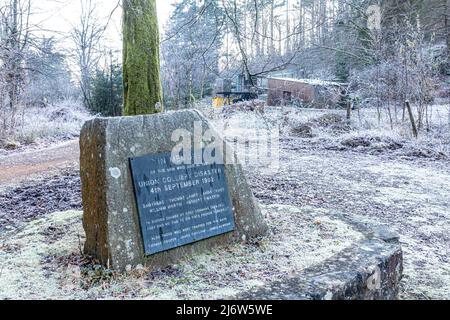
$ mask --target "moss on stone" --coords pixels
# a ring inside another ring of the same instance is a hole
[[[124,115],[136,115],[153,114],[161,111],[155,106],[162,105],[162,89],[160,75],[159,29],[158,24],[156,4],[156,0],[125,0],[123,5],[124,9],[123,20],[123,67],[124,89]]]

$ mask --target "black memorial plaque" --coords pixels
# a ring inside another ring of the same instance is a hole
[[[171,160],[171,153],[152,155],[130,159],[135,194],[146,255],[152,255],[233,231],[235,227],[234,217],[225,174],[225,166],[216,164],[206,165],[174,165]]]

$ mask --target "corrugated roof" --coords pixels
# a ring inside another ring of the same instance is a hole
[[[274,77],[270,77],[267,79],[273,79],[277,80],[295,82],[321,86],[340,86],[347,85],[344,83],[334,82],[330,81],[326,81],[319,79],[298,79],[292,78]]]

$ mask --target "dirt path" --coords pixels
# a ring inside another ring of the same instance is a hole
[[[0,191],[4,188],[18,185],[28,180],[44,176],[51,175],[63,169],[77,166],[79,162],[79,148],[78,139],[67,142],[43,149],[30,151],[20,152],[4,156],[0,156]]]
[[[407,160],[397,157],[342,151],[333,151],[318,147],[312,147],[307,139],[289,139],[282,142],[281,169],[276,174],[268,175],[256,173],[252,168],[245,168],[256,197],[265,204],[286,204],[301,207],[325,208],[371,219],[376,223],[383,223],[400,234],[405,256],[405,275],[401,298],[406,299],[450,299],[450,166],[447,160],[413,159]],[[78,161],[78,143],[73,142],[39,151],[18,154],[0,158],[0,185],[27,181],[31,176],[42,175],[46,177],[39,183],[29,182],[30,186],[20,186],[10,193],[3,196],[0,200],[4,205],[0,210],[5,215],[0,217],[0,234],[3,226],[10,226],[17,221],[21,224],[24,215],[17,216],[17,212],[24,212],[28,221],[52,212],[81,207],[80,183],[76,165]],[[69,170],[64,174],[57,170],[64,167]]]

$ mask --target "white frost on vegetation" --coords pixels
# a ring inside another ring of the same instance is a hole
[[[52,214],[44,218],[31,222],[19,234],[5,234],[0,239],[0,299],[62,299],[71,295],[71,290],[61,286],[67,275],[64,269],[60,269],[56,272],[51,269],[56,267],[49,265],[50,269],[46,268],[44,260],[51,256],[68,256],[78,250],[78,235],[82,233],[82,227],[80,223],[80,212],[69,212]],[[44,231],[50,227],[64,228],[65,236],[61,240],[48,244]]]
[[[20,118],[20,124],[16,130],[16,135],[15,139],[22,144],[27,144],[51,141],[50,142],[72,139],[79,136],[82,125],[88,120],[93,118],[86,109],[81,106],[79,102],[70,100],[66,100],[56,105],[49,105],[45,107],[36,107],[24,109],[21,113]]]
[[[0,299],[128,299],[132,298],[153,299],[226,299],[269,282],[288,278],[335,255],[364,237],[348,225],[332,218],[323,210],[303,209],[287,206],[269,206],[262,208],[271,230],[270,234],[257,244],[244,243],[219,247],[209,252],[186,258],[167,271],[155,272],[149,275],[148,271],[142,270],[118,277],[110,282],[95,286],[85,290],[80,287],[81,274],[79,266],[70,264],[68,257],[79,254],[81,244],[79,235],[82,234],[81,213],[77,212],[56,213],[31,223],[23,230],[16,234],[5,235],[1,238],[0,263]],[[44,233],[50,226],[64,229],[64,237],[53,243],[48,241]],[[68,264],[55,263],[55,261],[69,261]]]
[[[281,169],[274,175],[259,175],[254,184],[255,191],[270,203],[284,203],[324,207],[356,216],[363,215],[374,223],[385,225],[400,235],[404,253],[405,274],[400,295],[402,299],[450,299],[450,165],[450,109],[448,105],[431,106],[430,132],[421,131],[418,140],[412,137],[409,119],[391,128],[388,118],[383,114],[379,124],[376,109],[365,109],[360,112],[353,111],[351,123],[347,123],[345,110],[300,109],[291,107],[277,108],[268,107],[263,117],[249,113],[236,113],[226,120],[229,124],[229,130],[233,132],[235,124],[242,122],[251,128],[264,127],[265,123],[280,123],[282,128],[281,157]],[[255,176],[253,168],[246,165],[247,175]],[[294,128],[300,128],[299,132],[307,135],[295,135]],[[280,187],[273,190],[274,182]]]

